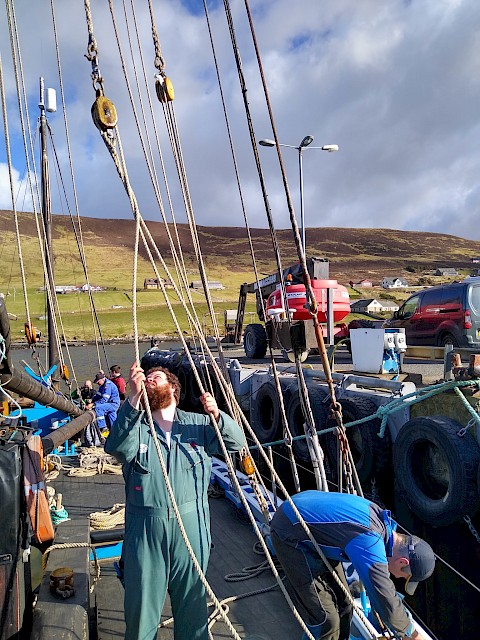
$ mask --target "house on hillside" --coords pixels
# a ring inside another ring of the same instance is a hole
[[[438,268],[434,273],[434,275],[439,276],[457,276],[458,274],[457,270],[454,268]]]
[[[352,302],[350,306],[352,313],[378,314],[379,313],[395,311],[399,309],[398,305],[390,301],[371,299],[361,299]]]
[[[94,292],[103,291],[106,289],[105,288],[91,283],[89,284],[86,283],[80,287],[79,286],[79,291],[85,293],[89,291]]]
[[[386,289],[399,288],[403,288],[408,287],[408,281],[403,278],[398,277],[394,278],[388,278],[384,277],[382,281],[382,288]]]
[[[145,278],[143,288],[145,290],[157,289],[161,289],[161,283],[163,283],[164,288],[172,288],[173,286],[172,282],[168,279],[160,278],[160,280],[156,278]]]
[[[354,283],[354,287],[359,288],[369,288],[373,287],[373,283],[372,281],[367,279],[364,279],[356,283]]]
[[[385,312],[394,312],[399,310],[399,305],[392,300],[379,299],[378,302],[383,308],[384,313]]]
[[[472,264],[476,264],[480,263],[480,257],[473,257],[475,258],[471,258],[471,262]]]
[[[221,282],[217,281],[210,281],[207,283],[208,289],[213,290],[221,290],[225,289],[224,285]],[[194,281],[190,283],[189,287],[195,290],[202,290],[203,288],[203,283],[200,281]]]
[[[381,312],[383,309],[379,302],[375,299],[361,299],[354,301],[350,304],[352,314],[353,313],[364,313],[373,314]]]

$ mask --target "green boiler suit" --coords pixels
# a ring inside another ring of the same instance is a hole
[[[125,536],[123,552],[125,592],[124,604],[126,627],[125,640],[152,640],[156,638],[167,591],[170,596],[174,620],[174,640],[208,640],[208,619],[205,591],[182,537],[167,491],[158,456],[145,412],[135,409],[128,400],[122,406],[105,444],[105,450],[122,463],[126,495]],[[202,570],[206,574],[211,544],[209,508],[207,494],[211,473],[211,455],[222,453],[219,441],[209,416],[176,409],[169,445],[164,432],[155,424],[156,431],[168,475],[188,538]],[[227,414],[220,412],[218,423],[227,451],[237,451],[245,446],[245,437],[239,425]]]

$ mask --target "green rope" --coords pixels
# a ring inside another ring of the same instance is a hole
[[[51,519],[54,526],[64,521],[69,519],[69,515],[65,508],[63,507],[60,509],[55,509],[53,506],[50,510]]]

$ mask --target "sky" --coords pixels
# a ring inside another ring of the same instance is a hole
[[[280,147],[295,213],[300,224],[300,178],[298,145],[307,134],[315,140],[302,154],[305,227],[386,228],[444,233],[480,240],[478,217],[480,201],[480,100],[480,2],[468,0],[248,0],[278,140],[289,147]],[[237,226],[245,225],[202,0],[154,0],[155,22],[167,74],[175,89],[174,106],[195,218],[198,225]],[[81,215],[105,218],[132,218],[130,205],[107,150],[91,119],[90,108],[95,98],[86,53],[88,34],[83,0],[71,0],[54,5],[78,205]],[[115,104],[130,180],[144,218],[157,221],[160,217],[127,91],[107,0],[91,0],[93,26],[106,96]],[[209,0],[208,11],[249,226],[265,229],[268,225],[223,3]],[[44,76],[46,85],[55,88],[61,105],[50,0],[16,0],[14,5],[35,154],[37,154],[38,78]],[[260,76],[244,0],[229,1],[244,74],[255,141],[274,137]],[[0,44],[17,210],[31,210],[31,201],[19,184],[26,172],[5,6],[0,8]],[[148,82],[176,220],[184,223],[186,219],[162,111],[154,93],[154,52],[147,1],[134,4]],[[291,227],[276,148],[257,147],[274,224],[278,230]],[[132,60],[142,76],[137,52],[130,53],[124,18],[125,3],[133,41],[132,0],[113,0],[123,54],[137,107],[139,103]],[[71,191],[63,114],[61,110],[47,115],[69,195]],[[12,209],[3,126],[0,135],[0,209]],[[52,176],[53,213],[67,213],[65,202],[59,196],[58,177]],[[153,146],[151,113],[142,77],[139,81]],[[339,152],[329,154],[316,147],[337,143]],[[162,183],[161,192],[168,220],[167,192]]]

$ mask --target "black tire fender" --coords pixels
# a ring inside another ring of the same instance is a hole
[[[279,438],[281,431],[281,423],[282,425],[280,405],[276,388],[273,382],[267,382],[261,386],[257,392],[253,402],[251,420],[252,427],[260,442],[264,443],[274,441]]]
[[[184,410],[190,410],[190,399],[191,373],[191,366],[187,360],[180,364],[176,373],[181,387],[180,392],[179,407]]]
[[[308,388],[309,401],[315,422],[316,431],[324,429],[327,422],[330,404],[327,400],[329,393],[327,389],[317,387]],[[305,420],[303,415],[298,388],[291,392],[288,398],[286,409],[287,420],[291,433],[293,437],[298,436],[305,435],[304,424]],[[297,459],[304,461],[310,461],[310,456],[308,446],[306,439],[293,441],[293,450]],[[326,440],[324,435],[319,437],[320,444],[324,450]]]
[[[262,358],[265,356],[267,349],[267,335],[264,326],[260,324],[250,324],[245,328],[243,341],[245,353],[248,358]]]
[[[378,436],[381,426],[381,419],[373,418],[366,422],[346,429],[346,433],[359,479],[361,483],[368,483],[380,473],[384,472],[391,464],[392,449],[390,432],[387,427],[383,439]],[[355,397],[357,398],[345,398],[341,399],[343,423],[346,424],[374,414],[378,410],[375,402],[369,398]],[[334,432],[326,434],[326,446],[332,468],[338,471],[338,439]],[[330,417],[326,427],[332,427],[336,425],[335,419]]]
[[[457,422],[444,416],[414,418],[403,425],[394,443],[394,465],[398,489],[412,511],[426,523],[436,526],[447,526],[473,513],[478,504],[479,490],[477,483],[477,476],[480,459],[480,449],[473,435],[468,432],[461,436],[457,435],[462,426]]]

